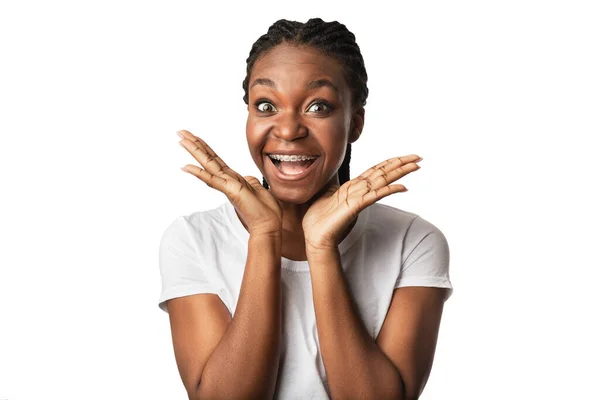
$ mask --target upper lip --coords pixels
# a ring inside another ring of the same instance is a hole
[[[275,151],[264,152],[268,155],[295,155],[314,156],[318,156],[318,154],[311,153],[303,150],[273,150]]]

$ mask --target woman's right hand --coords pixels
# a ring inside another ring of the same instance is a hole
[[[201,164],[203,168],[190,164],[185,165],[185,171],[194,175],[210,187],[220,191],[225,195],[237,211],[247,228],[250,234],[281,234],[282,224],[282,210],[277,201],[268,190],[264,188],[259,180],[252,176],[241,176],[233,170],[200,138],[185,130],[181,130],[177,133],[182,137],[180,144]]]

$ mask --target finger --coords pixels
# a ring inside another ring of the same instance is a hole
[[[377,190],[385,187],[389,185],[393,182],[410,173],[420,169],[420,166],[414,163],[408,163],[410,164],[401,165],[394,169],[388,172],[382,173],[370,179],[371,187],[372,190]]]
[[[372,173],[376,171],[383,166],[390,162],[389,158],[388,160],[383,161],[374,166],[371,167],[356,178],[366,179],[371,173]]]
[[[403,185],[401,184],[397,184],[393,185],[389,185],[372,191],[366,194],[362,197],[361,210],[373,204],[383,198],[392,194],[400,192],[405,192],[409,190]]]
[[[184,167],[185,171],[195,176],[201,180],[210,187],[220,191],[225,194],[231,189],[230,183],[228,187],[228,180],[220,176],[215,175],[193,164],[189,164]]]
[[[183,146],[208,172],[226,178],[226,175],[230,176],[237,180],[238,182],[243,183],[243,179],[240,174],[239,174],[228,166],[205,141],[187,131],[180,131],[184,137],[181,142]]]
[[[403,176],[420,168],[416,163],[422,160],[421,156],[411,155],[410,156],[396,157],[386,160],[374,166],[358,177],[351,181],[346,191],[348,197],[353,196],[363,196],[370,191],[378,189],[387,185]]]
[[[417,162],[421,161],[423,159],[417,155],[411,155],[409,156],[395,157],[388,160],[386,164],[376,169],[373,173],[367,177],[372,180],[373,180],[377,177],[396,170],[399,168],[406,170],[405,166],[417,166]]]
[[[373,177],[380,175],[382,171],[387,172],[393,169],[397,168],[397,166],[409,163],[416,163],[422,160],[420,156],[413,154],[405,156],[399,157],[394,157],[386,160],[370,168],[358,177],[365,178],[370,178],[372,174],[377,174]]]
[[[209,172],[215,174],[220,174],[224,172],[224,168],[226,165],[218,155],[202,140],[190,134],[191,135],[185,135],[185,138],[180,141],[181,145]]]

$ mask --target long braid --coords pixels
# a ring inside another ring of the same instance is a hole
[[[246,61],[247,65],[246,76],[242,84],[244,91],[243,101],[248,105],[248,90],[249,80],[253,66],[260,56],[284,41],[290,43],[302,45],[309,45],[336,59],[341,62],[346,80],[352,92],[352,104],[353,108],[365,106],[368,94],[367,81],[367,75],[360,49],[355,40],[355,35],[347,29],[345,25],[336,21],[326,22],[319,18],[313,18],[304,23],[280,19],[270,26],[266,34],[262,35],[253,45]],[[338,171],[338,178],[341,186],[350,179],[350,169],[351,145],[349,142],[343,162]],[[263,176],[262,182],[264,187],[268,189],[268,184]]]

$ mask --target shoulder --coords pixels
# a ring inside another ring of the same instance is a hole
[[[410,268],[412,273],[418,273],[424,276],[433,275],[447,274],[449,261],[449,244],[443,232],[434,224],[418,214],[387,205],[375,203],[372,211],[369,216],[369,228],[372,238],[379,243],[387,243],[388,248],[398,249],[401,260],[401,270],[407,272]]]
[[[216,270],[221,265],[216,261],[227,241],[219,227],[223,225],[223,214],[219,207],[209,210],[196,212],[176,217],[167,227],[161,237],[159,249],[159,265],[162,281],[162,291],[159,300],[159,307],[167,312],[166,301],[174,298],[203,293],[212,293],[222,295],[222,301],[231,310],[231,301],[223,291],[223,284],[219,279]]]
[[[374,203],[370,208],[370,218],[378,220],[388,220],[390,219],[394,222],[404,222],[409,221],[417,217],[417,214],[395,207],[390,205],[379,203]]]
[[[179,236],[190,233],[203,234],[201,233],[214,231],[215,227],[223,226],[228,224],[228,216],[225,208],[225,204],[220,205],[220,206],[210,209],[179,216],[172,220],[163,233],[163,238],[167,236]]]
[[[369,224],[371,228],[382,229],[388,234],[391,232],[395,233],[397,237],[401,238],[405,241],[411,242],[429,235],[443,235],[440,229],[432,223],[418,214],[389,205],[379,203],[375,203],[370,207],[369,216]]]
[[[445,288],[451,289],[445,292],[445,299],[449,298],[453,290],[449,272],[450,254],[449,245],[446,237],[438,227],[418,214],[387,205],[379,204],[369,216],[371,234],[373,238],[373,242],[385,247],[385,251],[379,251],[397,262],[398,272],[394,288],[410,286],[419,286]]]

